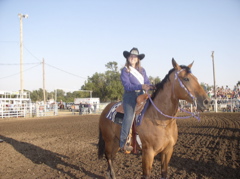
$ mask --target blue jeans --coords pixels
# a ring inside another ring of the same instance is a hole
[[[124,147],[125,144],[131,127],[135,110],[136,102],[137,97],[141,94],[143,94],[143,92],[142,91],[138,92],[132,91],[134,92],[124,92],[123,99],[124,116],[123,120],[122,125],[120,136],[120,148]]]

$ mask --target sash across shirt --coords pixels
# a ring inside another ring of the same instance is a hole
[[[150,82],[147,76],[146,72],[144,68],[142,68],[142,73],[139,72],[139,71],[132,67],[130,67],[130,71],[126,68],[128,67],[124,67],[121,72],[121,80],[125,91],[129,91],[142,90],[142,84],[149,84],[150,86]]]

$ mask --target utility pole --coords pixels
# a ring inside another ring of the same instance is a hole
[[[45,68],[44,57],[42,63],[43,79],[43,92],[44,102],[44,106],[46,104],[46,100],[45,91]]]
[[[215,106],[214,109],[216,113],[217,111],[217,100],[216,87],[215,72],[214,57],[214,51],[212,51],[212,56],[211,54],[213,66],[213,73],[214,87],[214,94],[215,102]]]
[[[28,18],[28,15],[18,14],[18,16],[20,19],[20,83],[21,95],[20,95],[22,99],[23,93],[23,82],[24,84],[23,79],[23,39],[22,24],[22,18]]]
[[[89,92],[90,94],[90,98],[92,98],[92,91],[90,90],[81,90],[81,89],[78,91]]]

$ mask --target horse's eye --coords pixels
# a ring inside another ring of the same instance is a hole
[[[189,81],[189,78],[183,78],[184,81]]]

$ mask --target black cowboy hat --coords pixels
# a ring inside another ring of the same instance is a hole
[[[145,54],[139,54],[139,53],[138,49],[134,47],[134,48],[131,49],[130,52],[126,51],[123,52],[123,55],[127,60],[128,58],[131,54],[136,55],[137,55],[140,60],[142,60],[145,56]]]

